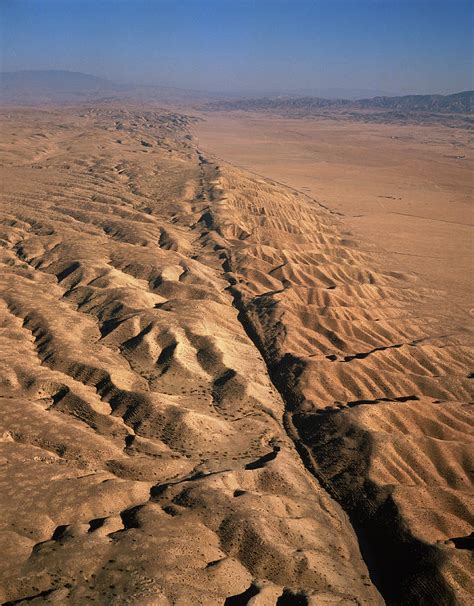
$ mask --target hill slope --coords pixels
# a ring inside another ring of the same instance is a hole
[[[245,604],[355,604],[382,605],[374,580],[389,605],[426,604],[470,604],[471,485],[473,422],[466,402],[472,399],[472,336],[461,330],[457,316],[442,314],[436,292],[418,288],[413,276],[380,270],[376,256],[343,233],[333,214],[303,194],[204,156],[189,134],[187,117],[162,111],[129,109],[120,107],[5,111],[0,116],[3,136],[1,141],[0,310],[0,464],[9,471],[0,479],[0,549],[6,556],[0,570],[0,602],[8,604],[200,604],[207,606]]]

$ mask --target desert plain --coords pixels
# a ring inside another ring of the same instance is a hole
[[[472,603],[472,375],[472,148],[470,129],[431,124],[378,124],[336,119],[296,119],[266,114],[164,109],[152,104],[99,102],[65,107],[4,107],[0,112],[1,206],[0,260],[1,442],[0,601],[4,604],[246,605],[251,606],[447,605]]]
[[[374,244],[374,255],[382,257],[384,265],[415,273],[420,281],[439,290],[439,301],[448,306],[459,305],[468,311],[472,303],[473,283],[467,277],[472,271],[474,213],[472,203],[474,165],[472,155],[472,131],[440,125],[377,123],[333,119],[296,118],[245,112],[215,112],[203,115],[203,120],[196,124],[195,132],[202,147],[242,168],[265,176],[307,194],[340,216],[345,230],[350,231],[366,246]]]

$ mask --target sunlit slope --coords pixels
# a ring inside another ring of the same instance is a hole
[[[344,511],[305,467],[284,427],[284,402],[272,383],[263,358],[241,322],[223,263],[228,242],[207,226],[208,209],[220,206],[213,189],[219,171],[197,152],[186,130],[188,119],[160,111],[86,108],[80,110],[3,112],[2,118],[1,333],[1,462],[6,473],[2,476],[0,548],[5,555],[1,569],[1,597],[3,602],[81,604],[90,601],[115,604],[231,604],[233,596],[256,596],[266,604],[299,596],[309,603],[382,603],[360,554],[357,538]]]
[[[271,377],[286,401],[286,426],[307,465],[347,512],[358,531],[373,577],[389,603],[468,604],[470,598],[472,485],[470,475],[472,467],[472,334],[466,330],[463,314],[444,316],[437,301],[441,293],[420,287],[412,275],[378,269],[375,258],[360,245],[340,233],[337,217],[306,196],[225,165],[215,183],[220,200],[211,208],[209,222],[225,243],[227,276],[245,327],[264,356]]]

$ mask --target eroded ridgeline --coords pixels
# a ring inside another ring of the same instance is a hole
[[[271,381],[264,360],[242,326],[222,263],[234,263],[234,251],[244,263],[242,232],[218,234],[212,223],[227,203],[212,183],[219,178],[217,168],[198,155],[186,130],[188,119],[172,113],[102,106],[71,110],[12,110],[2,114],[1,309],[1,462],[8,471],[1,479],[1,551],[5,556],[0,575],[1,602],[80,604],[91,601],[114,604],[245,604],[252,598],[274,604],[378,603],[382,600],[370,580],[348,517],[303,465],[283,426],[285,405]],[[262,278],[247,271],[248,284],[263,284]],[[246,180],[228,184],[245,194]],[[270,285],[279,280],[271,275],[265,279]]]
[[[379,270],[375,251],[366,252],[342,232],[330,212],[302,194],[225,165],[213,183],[215,199],[202,221],[208,225],[215,248],[223,259],[223,269],[243,326],[264,357],[270,376],[285,401],[284,425],[309,470],[349,514],[371,575],[389,604],[468,604],[472,590],[470,571],[472,484],[468,473],[471,465],[473,416],[468,404],[472,397],[472,335],[466,330],[464,318],[443,315],[439,294],[417,286],[413,276]]]

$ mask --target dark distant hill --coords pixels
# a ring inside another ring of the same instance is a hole
[[[145,85],[121,84],[102,78],[84,73],[61,70],[33,70],[29,71],[0,72],[0,103],[8,104],[31,105],[50,103],[56,104],[95,101],[110,101],[128,99],[143,101],[156,101],[168,103],[178,103],[194,101],[205,102],[224,97],[223,95],[156,85]]]
[[[337,99],[328,99],[316,97],[269,97],[257,99],[247,99],[220,101],[208,105],[212,109],[252,110],[303,111],[311,112],[311,110],[329,108],[339,108],[365,110],[388,110],[404,112],[418,112],[457,113],[468,114],[472,112],[474,97],[474,91],[466,91],[449,95],[412,95],[392,97],[383,96],[357,100]]]
[[[78,72],[55,70],[46,70],[44,71],[28,71],[6,72],[0,73],[0,100],[6,102],[17,102],[21,103],[53,101],[70,101],[82,99],[95,98],[99,96],[123,92],[128,88],[102,78]]]
[[[153,85],[146,86],[121,84],[89,74],[62,70],[32,70],[28,71],[0,72],[0,103],[31,105],[45,103],[72,103],[86,101],[131,99],[143,101],[156,101],[173,103],[190,102],[206,103],[206,109],[218,109],[257,111],[264,110],[300,115],[314,115],[321,112],[333,110],[349,112],[383,112],[386,117],[390,111],[397,118],[408,113],[425,112],[449,114],[471,114],[473,105],[474,91],[467,91],[449,95],[378,96],[356,100],[340,98],[326,98],[314,96],[297,96],[288,94],[275,96],[239,98],[234,94],[224,96],[218,93],[210,93]],[[376,119],[374,114],[371,119]]]
[[[344,99],[329,99],[317,97],[291,97],[285,96],[244,99],[225,100],[214,102],[209,104],[209,108],[214,109],[245,110],[243,111],[264,110],[307,110],[324,108],[349,106],[353,105],[353,101]]]
[[[259,111],[272,113],[292,118],[329,118],[339,120],[352,120],[375,123],[408,124],[437,124],[445,126],[474,130],[474,118],[472,114],[474,91],[465,91],[448,95],[433,95],[379,96],[357,100],[339,99],[330,99],[306,96],[302,97],[278,96],[273,97],[219,100],[205,104],[204,109],[210,111]]]
[[[256,107],[275,108],[302,109],[309,108],[339,107],[351,105],[352,101],[344,99],[329,99],[317,97],[302,97],[298,98],[280,98],[264,100],[266,99],[256,99],[254,103]]]
[[[392,97],[376,97],[368,99],[362,99],[354,102],[354,106],[368,109],[377,108],[406,111],[420,111],[437,112],[460,113],[471,113],[474,99],[474,91],[466,91],[448,95],[412,95]]]

